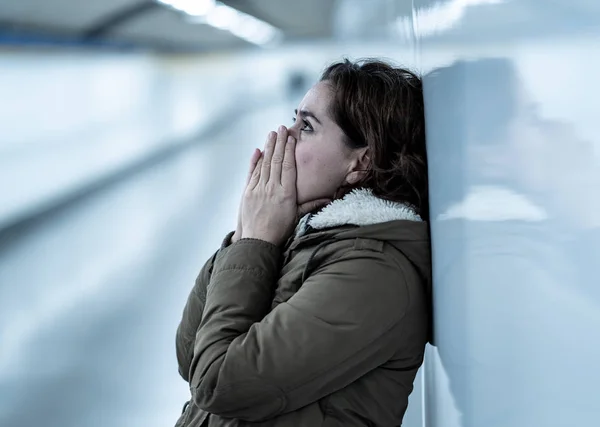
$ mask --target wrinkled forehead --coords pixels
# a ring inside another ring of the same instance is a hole
[[[318,82],[308,91],[300,103],[297,111],[307,110],[310,111],[320,118],[329,119],[329,108],[332,97],[332,90],[330,84],[326,82]]]

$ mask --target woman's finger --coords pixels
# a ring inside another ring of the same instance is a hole
[[[258,184],[261,178],[262,166],[265,157],[261,156],[258,161],[255,168],[251,175],[247,186],[246,189],[253,190]]]
[[[259,149],[255,149],[253,153],[250,161],[249,170],[247,176],[246,182],[246,186],[249,184],[250,180],[259,160],[262,154],[262,153]]]
[[[332,202],[332,200],[327,198],[321,199],[311,201],[304,204],[298,207],[298,218],[302,217],[306,214],[322,207],[323,207]]]
[[[270,181],[276,184],[281,185],[282,179],[282,165],[284,158],[284,153],[287,140],[288,136],[288,132],[285,127],[281,126],[278,133],[272,157],[271,158],[271,164],[269,181]]]
[[[263,155],[263,160],[261,170],[260,178],[262,182],[267,182],[270,176],[271,160],[273,153],[277,136],[277,132],[271,131],[268,135]]]
[[[293,136],[289,136],[286,144],[285,145],[284,156],[282,164],[281,181],[282,186],[286,188],[295,188],[297,175],[295,154],[296,140]]]

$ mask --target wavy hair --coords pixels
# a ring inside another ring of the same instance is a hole
[[[370,163],[363,179],[356,186],[340,188],[336,197],[345,194],[353,188],[362,187],[370,188],[377,197],[396,202],[402,202],[411,206],[427,221],[429,213],[428,200],[427,158],[426,153],[423,92],[421,78],[416,73],[404,68],[395,67],[380,60],[368,59],[355,62],[346,59],[331,65],[323,72],[320,80],[329,84],[333,91],[333,99],[330,105],[330,115],[344,133],[346,145],[353,149],[369,147]]]

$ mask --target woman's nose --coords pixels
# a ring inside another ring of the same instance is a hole
[[[296,139],[298,139],[299,132],[298,129],[298,122],[294,123],[293,126],[289,127],[288,128],[288,134],[292,136]]]

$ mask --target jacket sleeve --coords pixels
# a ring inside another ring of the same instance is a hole
[[[302,407],[343,388],[389,360],[398,348],[391,336],[401,324],[409,303],[409,292],[401,266],[385,253],[363,249],[351,249],[334,262],[324,263],[307,279],[295,295],[269,312],[273,287],[279,272],[277,248],[265,242],[242,240],[233,245],[229,253],[216,262],[208,293],[205,311],[195,345],[190,386],[195,404],[205,411],[225,417],[251,421],[266,420]]]
[[[176,338],[176,352],[178,363],[178,369],[181,376],[185,381],[189,382],[189,371],[192,359],[193,349],[196,333],[200,324],[206,300],[206,292],[216,258],[224,254],[227,250],[231,237],[235,233],[231,232],[225,238],[219,250],[215,252],[211,258],[205,263],[195,281],[195,285],[189,295],[183,312],[182,319],[177,329]]]

